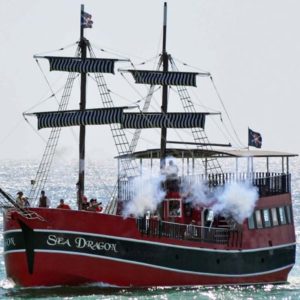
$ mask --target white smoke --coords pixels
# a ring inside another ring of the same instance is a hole
[[[259,196],[256,188],[249,183],[245,182],[234,182],[225,184],[223,187],[210,189],[205,181],[195,182],[182,182],[181,187],[181,194],[185,201],[193,206],[199,206],[211,209],[215,215],[220,215],[224,217],[230,217],[240,224],[253,213],[254,208]],[[168,178],[176,177],[178,172],[175,158],[169,156],[166,160],[166,167],[162,171],[162,175],[158,175],[154,176],[150,173],[145,172],[142,176],[134,179],[130,192],[132,195],[131,201],[125,202],[125,207],[122,214],[126,217],[130,215],[139,216],[143,216],[147,211],[154,212],[158,206],[165,198],[166,192],[163,188],[163,182]]]
[[[231,217],[240,224],[253,213],[254,208],[259,196],[256,188],[248,183],[237,182],[227,183],[224,187],[211,192],[203,181],[199,183],[191,183],[189,186],[189,193],[188,191],[186,202],[190,202],[193,206],[198,205],[211,209],[214,213],[214,215],[220,215],[226,217]]]
[[[154,176],[150,174],[145,174],[142,176],[134,179],[131,192],[133,196],[131,200],[125,204],[125,209],[124,207],[123,215],[126,217],[130,215],[139,216],[143,216],[147,211],[154,212],[157,208],[159,203],[160,203],[164,200],[166,193],[162,188],[162,184],[165,180],[165,176],[163,175],[158,176]]]
[[[186,203],[190,203],[194,206],[198,205],[206,207],[210,206],[214,199],[209,190],[205,182],[196,182],[198,183],[191,181],[193,182],[187,183],[183,183],[182,191],[182,195],[184,196]]]
[[[217,197],[217,202],[213,206],[213,211],[217,214],[221,214],[226,217],[227,216],[231,217],[239,223],[242,224],[245,219],[251,216],[253,212],[256,203],[259,197],[258,194],[257,189],[248,183],[240,183],[234,182],[225,186],[225,188]]]

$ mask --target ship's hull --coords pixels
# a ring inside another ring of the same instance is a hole
[[[135,219],[94,213],[51,209],[35,209],[45,220],[28,219],[15,212],[10,218],[5,217],[5,230],[4,234],[5,246],[5,260],[7,275],[21,286],[37,286],[76,285],[99,282],[108,285],[124,287],[173,286],[232,284],[254,284],[286,282],[288,274],[295,261],[295,243],[286,241],[278,245],[270,247],[256,247],[245,249],[230,248],[223,245],[207,244],[191,241],[178,240],[164,237],[155,238],[141,234],[138,229]]]

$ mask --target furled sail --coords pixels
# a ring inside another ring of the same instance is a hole
[[[79,110],[75,110],[54,112],[44,112],[34,113],[38,119],[38,129],[58,127],[66,127],[82,125],[101,125],[119,123],[124,128],[136,128],[140,129],[147,128],[159,128],[163,127],[170,128],[193,128],[197,127],[204,128],[205,122],[205,116],[209,113],[165,113],[167,114],[159,113],[126,113],[122,110],[129,107],[117,107],[113,108],[89,109],[83,111]]]
[[[110,73],[114,74],[114,64],[117,59],[87,58],[83,59],[79,57],[68,57],[48,56],[43,57],[48,59],[50,64],[50,71],[64,71],[68,72],[89,73]]]
[[[47,128],[60,127],[64,127],[80,125],[100,125],[116,123],[121,123],[122,119],[123,111],[124,107],[119,107],[115,108],[89,109],[83,111],[79,110],[75,110],[54,112],[48,112],[34,113],[38,119],[38,129]]]
[[[209,73],[180,72],[174,71],[167,72],[157,71],[137,70],[128,70],[134,77],[136,83],[156,85],[165,85],[188,86],[196,86],[196,75],[209,76]]]
[[[139,129],[146,128],[160,128],[164,127],[169,128],[192,128],[199,127],[204,128],[205,122],[205,117],[207,113],[165,113],[167,114],[159,113],[124,113],[122,123],[122,128],[135,128]]]

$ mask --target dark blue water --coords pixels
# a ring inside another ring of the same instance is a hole
[[[65,287],[61,286],[50,288],[23,288],[15,287],[13,283],[6,279],[5,269],[3,255],[0,255],[0,299],[16,299],[25,298],[32,299],[36,298],[51,299],[217,299],[228,299],[232,300],[253,299],[300,299],[300,265],[299,261],[300,251],[298,243],[297,245],[297,259],[296,264],[289,276],[289,284],[281,285],[249,286],[240,287],[230,286],[179,288],[124,289],[107,288],[100,285],[92,285],[77,287]],[[74,209],[75,207],[76,192],[75,185],[77,176],[76,173],[77,164],[73,162],[68,163],[60,162],[54,166],[54,170],[49,177],[49,183],[46,190],[54,208],[57,205],[60,198],[64,198]],[[30,186],[30,179],[34,178],[37,163],[30,161],[0,161],[0,186],[4,188],[14,195],[20,190],[28,193]],[[114,176],[115,172],[115,167],[112,162],[102,162],[92,164],[88,169],[87,176],[87,185],[86,187],[88,198],[95,197],[103,201],[110,192],[115,182]],[[297,241],[299,241],[300,235],[300,170],[298,167],[300,163],[300,159],[293,159],[291,164],[294,214],[294,220],[296,228]],[[1,254],[3,251],[3,238],[1,235],[0,242],[0,246]],[[2,218],[0,224],[2,232]],[[98,174],[101,168],[101,175]]]

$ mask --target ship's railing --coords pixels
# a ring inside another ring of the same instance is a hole
[[[139,231],[143,234],[148,236],[157,237],[165,237],[175,239],[186,240],[190,240],[200,242],[212,243],[225,245],[236,248],[241,247],[242,241],[242,233],[238,230],[234,229],[222,228],[210,227],[198,226],[190,224],[183,224],[161,221],[156,219],[139,218],[137,221],[137,226]]]
[[[206,188],[212,191],[216,188],[218,188],[230,183],[237,182],[246,182],[251,184],[256,187],[260,196],[269,196],[281,194],[290,192],[291,180],[290,174],[275,173],[265,172],[256,172],[252,173],[227,173],[219,174],[197,175],[193,175],[181,176],[178,181],[181,188],[188,186],[192,184],[202,184]],[[125,179],[119,180],[119,187],[118,191],[119,199],[122,199],[124,201],[128,201],[132,199],[135,190],[134,185],[132,179]]]
[[[230,173],[218,174],[198,175],[191,175],[182,177],[183,182],[192,183],[203,182],[208,188],[212,189],[216,187],[220,187],[226,184],[236,182],[246,182],[251,184],[257,188],[260,196],[269,196],[286,193],[290,192],[290,174],[277,173],[273,172],[256,172],[250,173],[247,172],[243,173]]]

